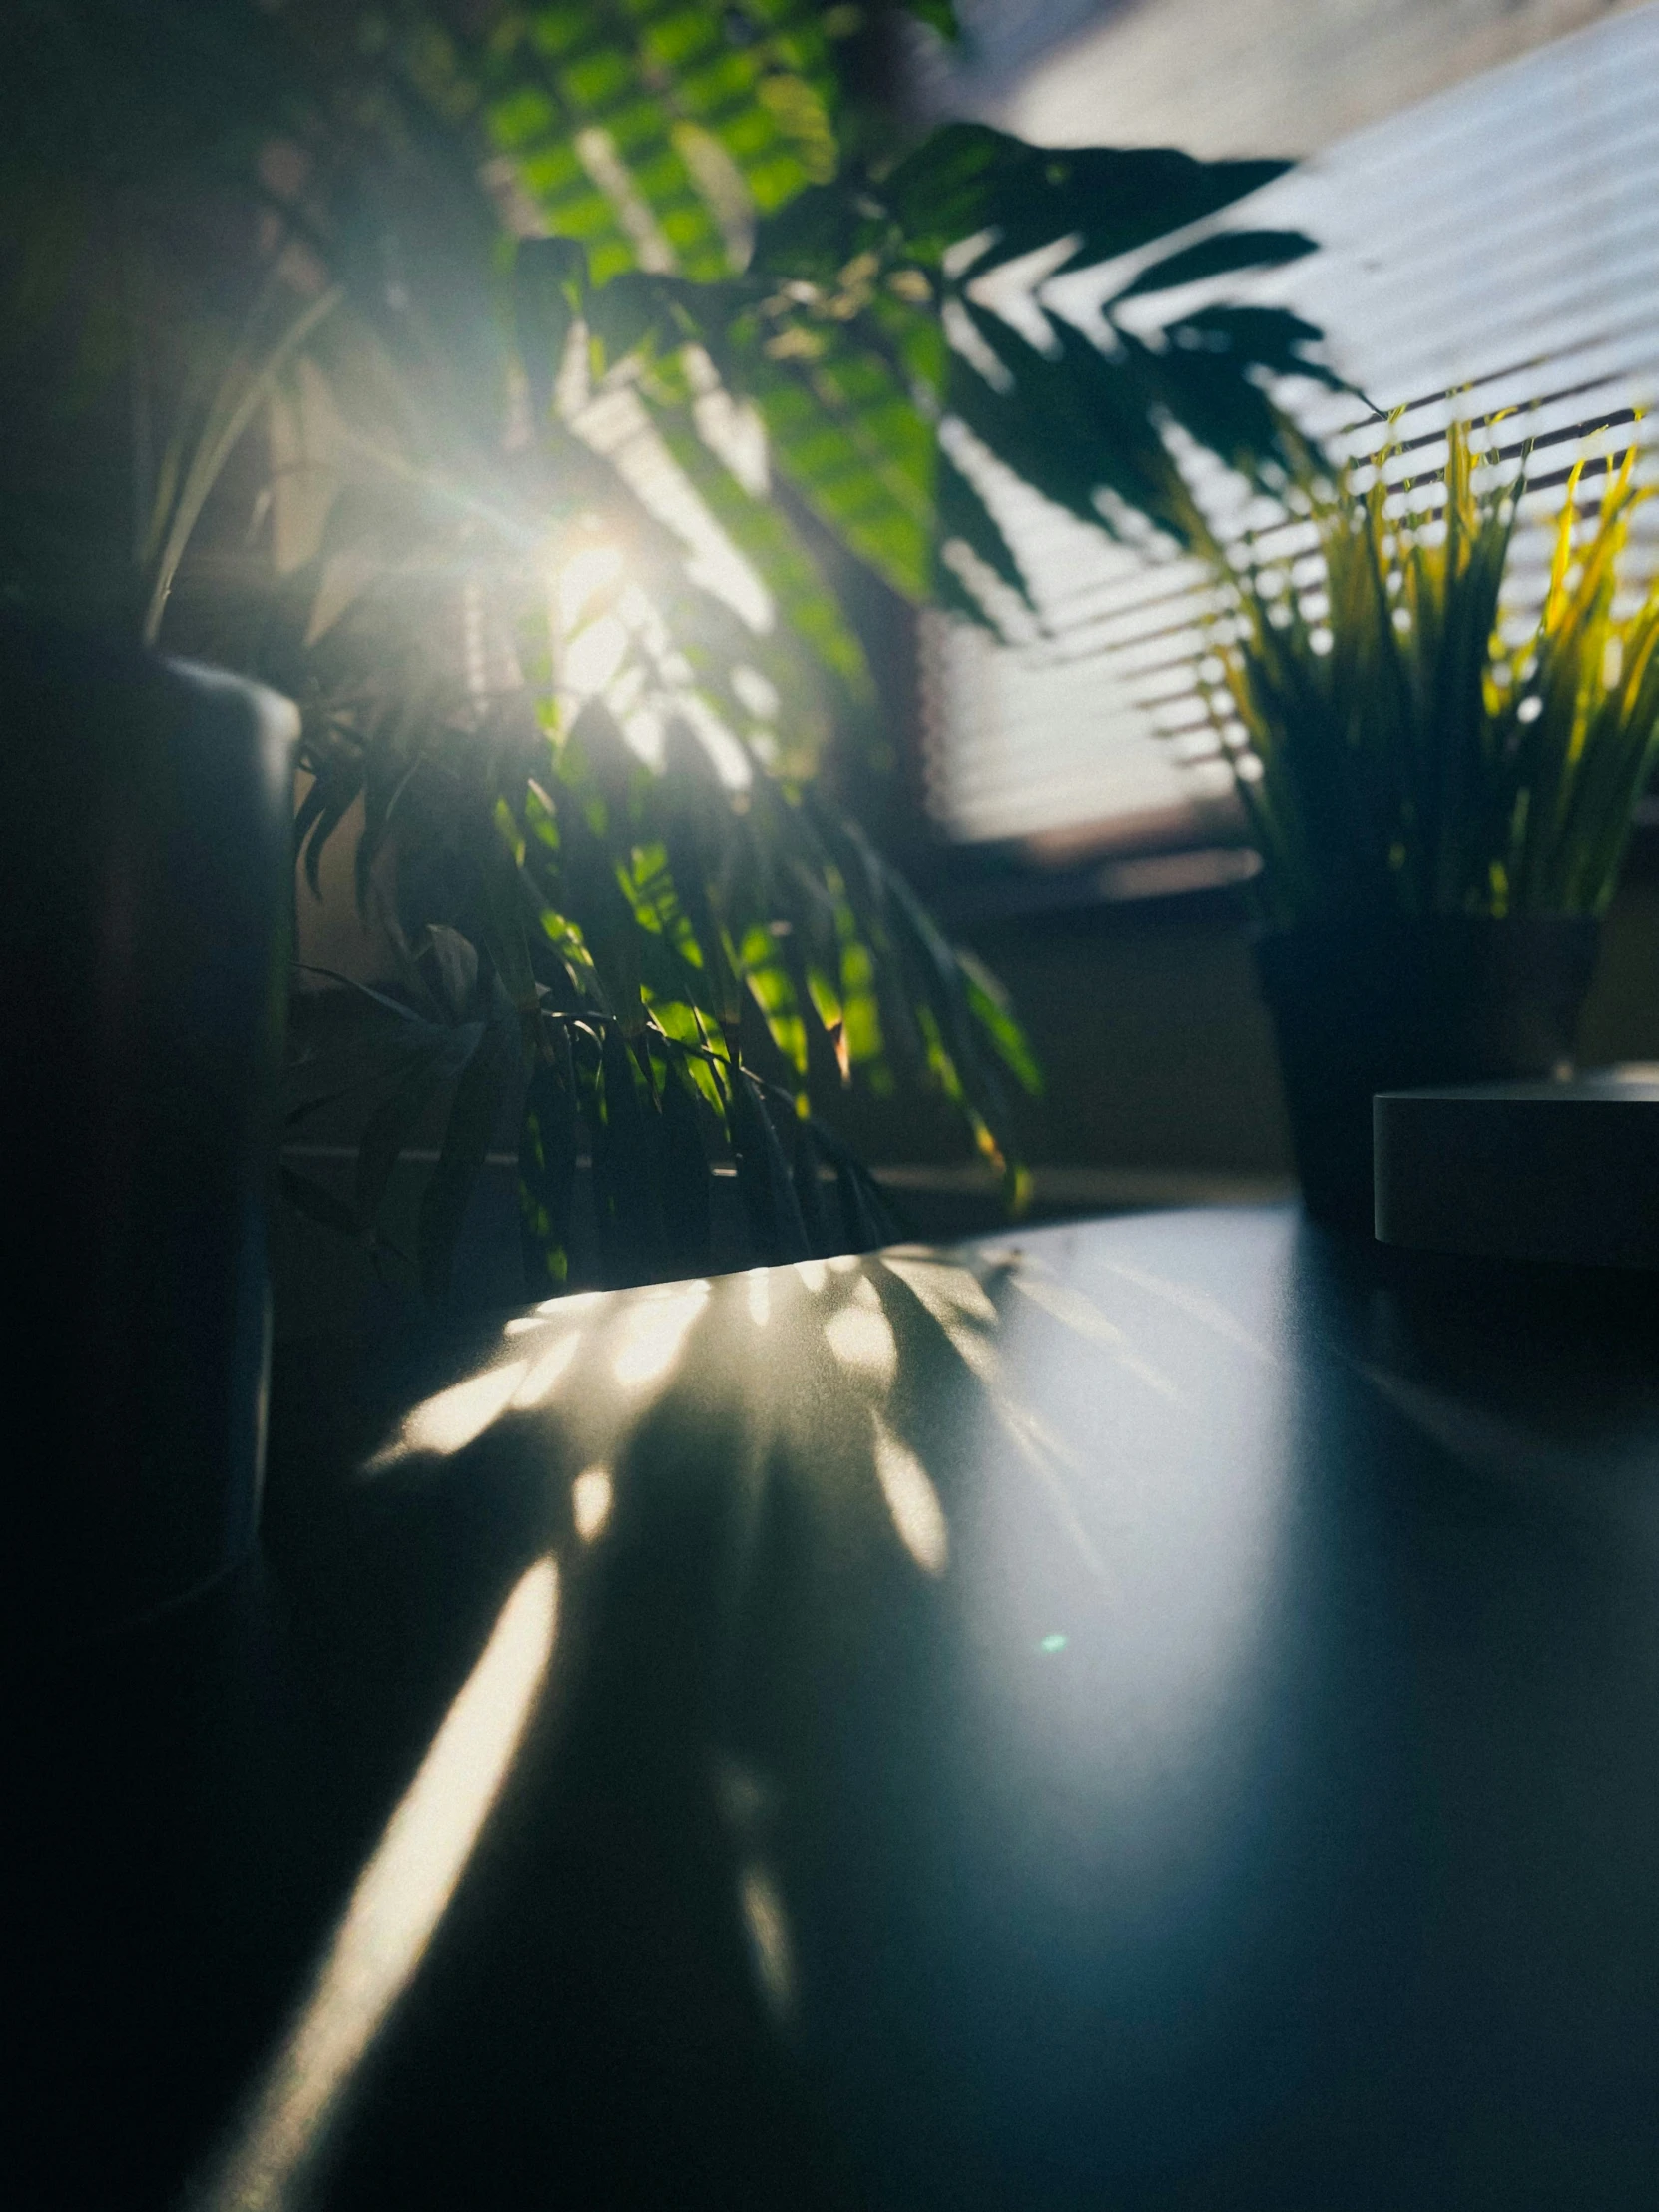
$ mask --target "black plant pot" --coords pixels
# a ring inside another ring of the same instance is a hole
[[[1274,1021],[1298,1171],[1308,1213],[1327,1227],[1369,1237],[1373,1228],[1372,1099],[1379,1090],[1547,1076],[1566,1070],[1596,951],[1598,924],[1588,918],[1530,915],[1504,919],[1455,916],[1310,924],[1262,936],[1256,947],[1259,980]]]
[[[138,1619],[207,1584],[249,1552],[257,1529],[269,1349],[265,1216],[286,991],[286,934],[291,905],[291,751],[298,720],[290,703],[242,680],[7,613],[0,617],[0,872],[8,1306],[8,1533],[3,1591],[11,1624],[69,1639]]]

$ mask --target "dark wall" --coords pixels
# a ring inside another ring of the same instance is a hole
[[[1230,903],[1197,901],[1103,909],[1084,924],[1024,926],[983,947],[1012,990],[1049,1075],[1050,1095],[1032,1123],[1033,1158],[1056,1163],[1253,1172],[1287,1171],[1290,1155],[1271,1029],[1255,987],[1246,918]],[[1578,1041],[1580,1065],[1659,1058],[1659,880],[1628,883],[1609,914]]]
[[[1290,1154],[1271,1029],[1255,987],[1246,913],[1231,895],[1202,894],[1185,898],[1100,906],[1077,913],[957,929],[1006,982],[1048,1076],[1048,1096],[1022,1115],[1028,1157],[1036,1164],[1265,1176],[1289,1172]],[[1659,874],[1644,874],[1624,887],[1610,912],[1579,1038],[1580,1065],[1659,1059]],[[960,1127],[928,1101],[837,1105],[835,1118],[874,1161],[932,1162],[964,1157]]]
[[[1622,1061],[1659,1061],[1659,871],[1647,861],[1640,876],[1625,883],[1604,924],[1602,948],[1577,1042],[1580,1065],[1593,1066]]]
[[[1255,992],[1247,922],[1232,900],[1200,898],[1098,907],[1083,915],[1045,922],[1031,921],[985,933],[978,949],[1007,984],[1047,1074],[1048,1095],[1028,1116],[1028,1141],[1033,1161],[1093,1166],[1277,1172],[1288,1168],[1289,1150],[1267,1015]]]

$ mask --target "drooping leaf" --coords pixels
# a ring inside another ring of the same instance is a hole
[[[417,1262],[423,1293],[436,1303],[446,1297],[463,1217],[501,1115],[516,1061],[516,1037],[499,1021],[485,1023],[457,1081],[436,1163],[422,1195],[417,1226]]]
[[[1316,251],[1317,241],[1294,231],[1222,231],[1149,266],[1106,302],[1109,309],[1129,299],[1243,270],[1282,266]]]
[[[1163,334],[1168,345],[1178,350],[1222,353],[1244,368],[1255,367],[1275,375],[1306,377],[1338,392],[1349,388],[1344,379],[1310,350],[1321,341],[1322,331],[1286,308],[1241,304],[1218,304],[1205,307],[1166,326]]]
[[[532,909],[524,894],[523,853],[510,808],[502,798],[494,808],[494,837],[479,836],[479,865],[483,883],[482,935],[497,975],[528,1034],[533,1027],[539,1001],[528,937]]]
[[[933,430],[892,362],[840,325],[830,325],[810,357],[775,350],[777,342],[754,334],[744,343],[741,329],[716,353],[730,384],[759,405],[777,465],[786,471],[820,520],[901,594],[914,600],[925,597],[931,573],[933,484],[937,458]]]
[[[520,359],[526,375],[533,415],[539,421],[547,416],[568,338],[584,302],[587,273],[586,258],[580,245],[572,239],[554,237],[520,240],[513,265],[515,325]]]
[[[842,1250],[856,1254],[874,1251],[891,1240],[888,1228],[882,1221],[869,1184],[851,1161],[843,1158],[835,1161],[835,1175],[842,1222]]]
[[[975,1021],[993,1050],[1029,1096],[1040,1097],[1044,1089],[1044,1076],[1000,982],[974,953],[958,945],[952,949],[963,979],[968,1005]]]
[[[1033,612],[1028,585],[1011,546],[980,493],[960,467],[947,460],[940,468],[937,491],[935,597],[983,622],[986,610],[952,565],[949,557],[959,542],[1025,607]]]
[[[303,830],[296,819],[296,834],[301,840],[301,854],[304,878],[313,899],[321,899],[320,868],[322,855],[329,839],[348,814],[361,789],[360,771],[355,777],[337,775],[325,781],[319,776],[307,796],[301,812],[304,818]]]
[[[571,1226],[578,1162],[579,1109],[567,1031],[562,1023],[548,1024],[548,1058],[533,1063],[520,1128],[518,1194],[525,1283],[528,1296],[544,1297],[565,1287],[571,1267]]]
[[[472,1008],[478,985],[479,966],[477,949],[463,934],[445,924],[429,923],[425,931],[425,951],[435,972],[438,994],[448,1019],[454,1023],[464,1020]]]
[[[660,1145],[663,1179],[663,1208],[666,1256],[670,1268],[676,1276],[689,1277],[705,1274],[709,1269],[712,1233],[712,1178],[702,1139],[691,1082],[671,1055],[660,1082]]]
[[[618,879],[616,865],[579,805],[564,811],[558,871],[565,901],[583,915],[582,938],[607,1004],[632,1035],[643,1025],[644,1012],[641,1000],[641,950],[635,918]]]
[[[361,1235],[361,1225],[353,1209],[328,1189],[283,1163],[278,1167],[278,1183],[283,1200],[309,1219],[342,1236],[355,1239]]]
[[[648,1282],[659,1276],[664,1252],[663,1182],[657,1114],[642,1093],[645,1085],[632,1053],[617,1024],[606,1023],[601,1038],[600,1120],[594,1134],[592,1158],[603,1240],[608,1249],[608,1279],[617,1284]]]
[[[809,1250],[813,1257],[829,1257],[836,1248],[825,1209],[820,1169],[821,1155],[810,1120],[799,1120],[796,1127],[792,1180]]]
[[[789,627],[858,703],[865,703],[873,695],[873,685],[863,648],[818,564],[776,501],[749,491],[718,461],[684,416],[653,410],[670,449],[712,512],[760,575]]]
[[[757,1083],[746,1071],[739,1070],[733,1080],[730,1107],[730,1132],[739,1188],[756,1245],[765,1260],[773,1264],[811,1257],[805,1225],[783,1150]]]
[[[355,1175],[355,1194],[358,1218],[365,1226],[377,1218],[393,1171],[442,1083],[457,1079],[482,1042],[483,1024],[473,1021],[448,1030],[428,1024],[422,1037],[422,1055],[370,1118],[359,1139]]]
[[[1098,525],[1102,519],[1095,493],[1106,487],[1131,508],[1184,538],[1190,534],[1188,488],[1150,413],[1139,348],[1110,357],[1077,330],[1061,328],[1051,356],[1020,344],[1014,388],[1002,393],[964,366],[952,396],[961,418],[980,441],[1047,498],[1081,520]]]
[[[952,0],[903,0],[907,11],[951,43],[960,42],[961,30]]]
[[[676,895],[699,947],[709,1007],[724,1033],[735,1031],[741,1008],[740,985],[726,949],[726,920],[731,881],[731,847],[735,839],[734,822],[703,752],[686,731],[672,731],[668,747],[668,766],[663,782],[665,844]]]
[[[892,171],[882,191],[914,259],[936,266],[950,248],[988,229],[998,231],[995,253],[1005,261],[1075,236],[1074,265],[1107,261],[1213,214],[1283,174],[1290,163],[1272,160],[1205,162],[1169,149],[1044,148],[1033,146],[981,123],[950,123],[936,131]]]

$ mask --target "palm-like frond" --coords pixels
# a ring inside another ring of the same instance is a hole
[[[862,649],[797,518],[804,507],[898,592],[984,612],[959,583],[961,545],[1017,593],[1020,563],[943,430],[961,427],[1051,497],[1096,522],[1106,493],[1188,540],[1197,524],[1160,422],[1253,470],[1288,471],[1298,452],[1263,380],[1310,372],[1307,327],[1272,308],[1191,307],[1191,285],[1307,251],[1296,234],[1192,232],[1283,165],[1193,162],[1175,153],[1046,153],[977,126],[951,126],[899,160],[852,162],[837,46],[860,12],[798,0],[607,0],[458,9],[429,0],[193,7],[184,0],[36,0],[27,13],[44,64],[0,87],[24,168],[78,163],[47,111],[64,90],[111,127],[86,158],[85,235],[115,273],[105,292],[151,301],[120,343],[88,352],[131,373],[143,606],[167,638],[260,672],[301,699],[311,786],[296,826],[306,872],[360,801],[359,891],[394,843],[408,961],[472,947],[473,996],[399,1026],[355,1204],[367,1224],[393,1158],[438,1086],[454,1097],[417,1256],[435,1286],[494,1121],[522,1093],[526,1219],[543,1270],[557,1272],[573,1148],[585,1129],[619,1271],[674,1264],[695,1246],[701,1147],[724,1143],[773,1249],[812,1245],[819,1169],[834,1168],[850,1236],[876,1223],[878,1201],[805,1107],[824,1077],[932,1083],[1018,1195],[1005,1086],[1035,1084],[1029,1051],[992,981],[949,949],[903,884],[810,781],[830,733],[875,711]],[[603,537],[624,568],[608,621],[621,657],[583,703],[573,672],[582,642],[548,612],[572,552]],[[1050,279],[1117,256],[1123,278],[1091,336],[1051,309]],[[745,999],[771,1039],[775,1092],[763,1096],[737,1050]],[[168,227],[193,196],[231,218],[209,250]],[[121,214],[112,242],[94,236],[101,197]],[[948,32],[946,0],[916,10]]]
[[[1334,380],[1306,349],[1319,333],[1281,308],[1188,307],[1148,333],[1138,303],[1233,271],[1267,267],[1311,251],[1312,241],[1287,232],[1225,232],[1159,257],[1149,246],[1220,211],[1284,170],[1277,162],[1202,163],[1175,152],[1040,151],[979,124],[945,126],[883,178],[865,174],[804,192],[758,229],[752,261],[742,273],[711,283],[640,270],[591,288],[585,313],[612,361],[646,358],[662,374],[693,344],[715,361],[726,387],[761,409],[777,465],[821,518],[896,589],[915,600],[942,595],[984,620],[940,553],[957,536],[1020,591],[1018,560],[974,486],[951,462],[940,425],[957,420],[1028,482],[1091,525],[1109,526],[1104,491],[1189,545],[1199,522],[1161,423],[1170,422],[1234,466],[1286,476],[1305,458],[1297,434],[1258,379],[1289,373]],[[1060,276],[1118,257],[1138,257],[1088,334],[1047,305],[1044,288]]]

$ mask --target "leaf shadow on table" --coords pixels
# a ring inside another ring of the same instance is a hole
[[[954,1396],[971,1423],[996,1402],[996,1309],[975,1272],[919,1251],[878,1260],[807,1263],[603,1298],[568,1297],[512,1320],[451,1382],[419,1398],[364,1455],[336,1510],[360,1588],[379,1549],[394,1565],[356,1637],[386,1656],[401,1643],[429,1683],[407,1706],[441,1714],[414,1607],[427,1596],[451,1701],[408,1788],[369,1852],[283,2042],[196,2193],[201,2205],[432,2200],[435,2174],[463,2194],[482,2110],[501,2119],[497,2201],[529,2200],[543,2155],[577,2179],[586,2202],[637,2202],[670,2185],[687,2202],[720,2176],[729,2201],[853,2203],[858,2195],[795,2054],[796,1963],[789,1909],[769,1845],[781,1785],[736,1738],[732,1695],[758,1571],[777,1582],[793,1513],[811,1500],[815,1543],[851,1562],[837,1635],[903,1621],[936,1600],[950,1561],[950,1489],[914,1413]],[[494,1721],[495,1758],[470,1821],[449,1811],[450,1873],[399,1926],[375,1891],[462,1711],[523,1696],[527,1711],[510,1727]],[[557,1564],[543,1681],[508,1682],[497,1654],[541,1560]],[[369,2018],[351,1969],[353,1916],[371,1921],[380,1951],[406,1943]]]
[[[1121,1227],[1106,1245],[1056,1230],[963,1255],[915,1250],[552,1303],[473,1340],[360,1439],[338,1509],[355,1564],[336,1593],[359,1654],[411,1683],[394,1736],[401,1765],[341,1884],[342,1907],[526,1575],[557,1561],[558,1631],[548,1671],[426,1947],[276,2204],[456,2203],[487,2187],[494,2204],[979,2205],[1084,2201],[1091,2173],[1127,2171],[1121,2204],[1308,2203],[1365,2165],[1380,2205],[1406,2175],[1406,2111],[1428,2149],[1520,2119],[1477,2049],[1435,2042],[1436,2020],[1490,2015],[1490,2047],[1543,2094],[1554,2079],[1527,1972],[1571,2005],[1569,1921],[1623,1988],[1615,1937],[1639,1921],[1628,1842],[1653,1794],[1645,1762],[1611,1798],[1600,1775],[1656,1674],[1626,1513],[1620,1565],[1599,1507],[1470,1461],[1401,1391],[1431,1388],[1526,1425],[1537,1305],[1354,1256],[1285,1217],[1250,1217],[1221,1246],[1198,1216]],[[1552,1759],[1580,1783],[1552,1830],[1579,1904],[1518,1848]],[[1559,1376],[1637,1372],[1595,1351],[1605,1288],[1549,1347]],[[1569,1690],[1593,1650],[1623,1687],[1587,1734]],[[1471,1676],[1475,1613],[1513,1659],[1502,1679]],[[1605,1440],[1606,1417],[1565,1391],[1558,1419]],[[1490,1901],[1449,1928],[1434,1917],[1453,1895]],[[1593,2085],[1572,2080],[1583,2154]],[[1009,1590],[1023,1545],[1043,1587]],[[1452,2201],[1419,2158],[1422,2203]],[[1510,1987],[1501,2019],[1479,1994]]]

